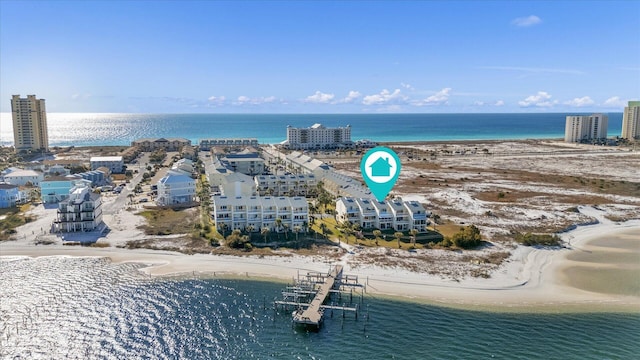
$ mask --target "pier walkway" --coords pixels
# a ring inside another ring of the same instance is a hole
[[[336,279],[340,277],[342,274],[343,267],[340,265],[336,265],[329,274],[329,275],[323,278],[323,282],[319,284],[319,287],[313,299],[305,309],[301,309],[295,312],[293,316],[294,323],[315,326],[319,326],[322,320],[323,314],[323,310],[322,306],[326,299],[329,295],[334,286]]]

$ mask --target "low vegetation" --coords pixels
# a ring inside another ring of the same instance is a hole
[[[195,228],[195,224],[194,217],[191,211],[185,210],[161,209],[154,209],[140,212],[139,214],[147,219],[147,224],[141,226],[140,228],[144,230],[145,234],[150,235],[160,235],[187,234],[193,232]]]
[[[561,244],[561,240],[559,236],[554,234],[544,234],[522,233],[517,233],[515,236],[515,241],[522,244],[526,246],[535,246],[539,245],[544,246],[558,246]]]
[[[7,213],[5,218],[0,222],[0,241],[9,240],[11,236],[16,233],[16,228],[20,226],[35,220],[33,217],[27,215],[23,215],[19,212],[10,212],[12,213]]]
[[[475,248],[482,244],[482,237],[479,229],[474,225],[468,225],[470,226],[463,227],[456,233],[449,237],[444,237],[446,238],[437,245],[445,247],[453,247],[463,249],[468,249]]]

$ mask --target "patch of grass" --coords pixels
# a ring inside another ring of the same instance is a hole
[[[144,230],[146,235],[160,235],[183,234],[191,233],[195,228],[195,223],[199,221],[198,216],[188,209],[183,210],[163,209],[144,210],[137,215],[144,216],[148,223],[139,227]]]
[[[4,219],[0,223],[0,241],[4,240],[8,240],[12,235],[16,233],[16,228],[20,226],[35,220],[32,216],[23,215],[19,212],[15,212],[15,208],[13,213],[8,213]]]

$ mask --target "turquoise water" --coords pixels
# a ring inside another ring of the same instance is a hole
[[[71,114],[49,113],[48,118],[50,146],[128,145],[135,139],[150,137],[184,137],[195,143],[201,138],[248,137],[258,138],[261,143],[278,143],[286,139],[286,126],[307,127],[319,122],[327,126],[352,126],[352,140],[359,140],[364,138],[379,142],[392,141],[478,140],[495,139],[558,138],[564,137],[565,119],[568,113],[466,114],[354,114],[326,115],[306,114],[302,115],[280,114],[113,114]],[[11,115],[3,112],[0,116],[0,144],[9,145],[13,143]],[[609,113],[608,136],[621,136],[622,113]]]
[[[139,272],[140,264],[112,264],[104,258],[33,258],[0,259],[0,358],[58,359],[407,359],[636,359],[640,354],[640,314],[595,313],[547,314],[506,314],[457,310],[366,296],[358,321],[351,316],[344,319],[337,313],[327,318],[319,333],[305,333],[292,328],[289,313],[276,313],[270,304],[283,288],[282,284],[265,282],[211,279],[153,280]]]

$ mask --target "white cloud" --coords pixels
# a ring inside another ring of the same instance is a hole
[[[444,88],[439,91],[423,100],[419,100],[412,103],[416,106],[433,105],[443,105],[447,103],[450,95],[451,88]]]
[[[618,97],[618,96],[614,96],[609,98],[603,103],[603,106],[608,107],[623,108],[628,104],[623,100]]]
[[[412,91],[416,89],[411,85],[407,83],[401,82],[401,86],[406,89]]]
[[[226,99],[225,96],[221,96],[217,97],[215,96],[211,96],[208,98],[208,102],[213,104],[217,104],[219,105],[224,103]]]
[[[595,103],[589,96],[585,96],[580,98],[575,98],[572,100],[564,102],[565,106],[566,105],[577,107],[581,107],[589,105],[593,105]]]
[[[535,95],[529,96],[523,100],[518,102],[520,107],[550,107],[557,103],[557,101],[551,101],[552,96],[546,92],[540,91]]]
[[[504,104],[506,103],[502,100],[498,100],[494,102],[476,101],[474,101],[473,106],[480,106],[478,107],[485,106],[493,106],[498,107],[506,105]]]
[[[345,103],[351,103],[353,102],[362,96],[362,95],[360,92],[351,90],[353,91],[349,91],[349,94],[343,99],[338,102]]]
[[[527,27],[535,25],[541,23],[542,21],[539,17],[534,15],[529,15],[531,16],[517,18],[512,20],[510,24],[520,27]]]
[[[272,103],[278,100],[275,96],[251,98],[247,96],[239,96],[235,102],[232,104],[237,105],[258,105],[268,103]]]
[[[400,89],[395,89],[392,93],[386,89],[384,89],[378,94],[368,95],[364,97],[362,103],[365,105],[376,105],[402,102],[406,102],[407,98],[406,96],[402,94]]]
[[[239,96],[236,102],[240,104],[242,104],[250,102],[252,100],[249,97],[245,96]]]
[[[316,91],[316,93],[305,98],[303,102],[312,103],[329,103],[335,98],[334,94],[323,93],[319,91]]]

